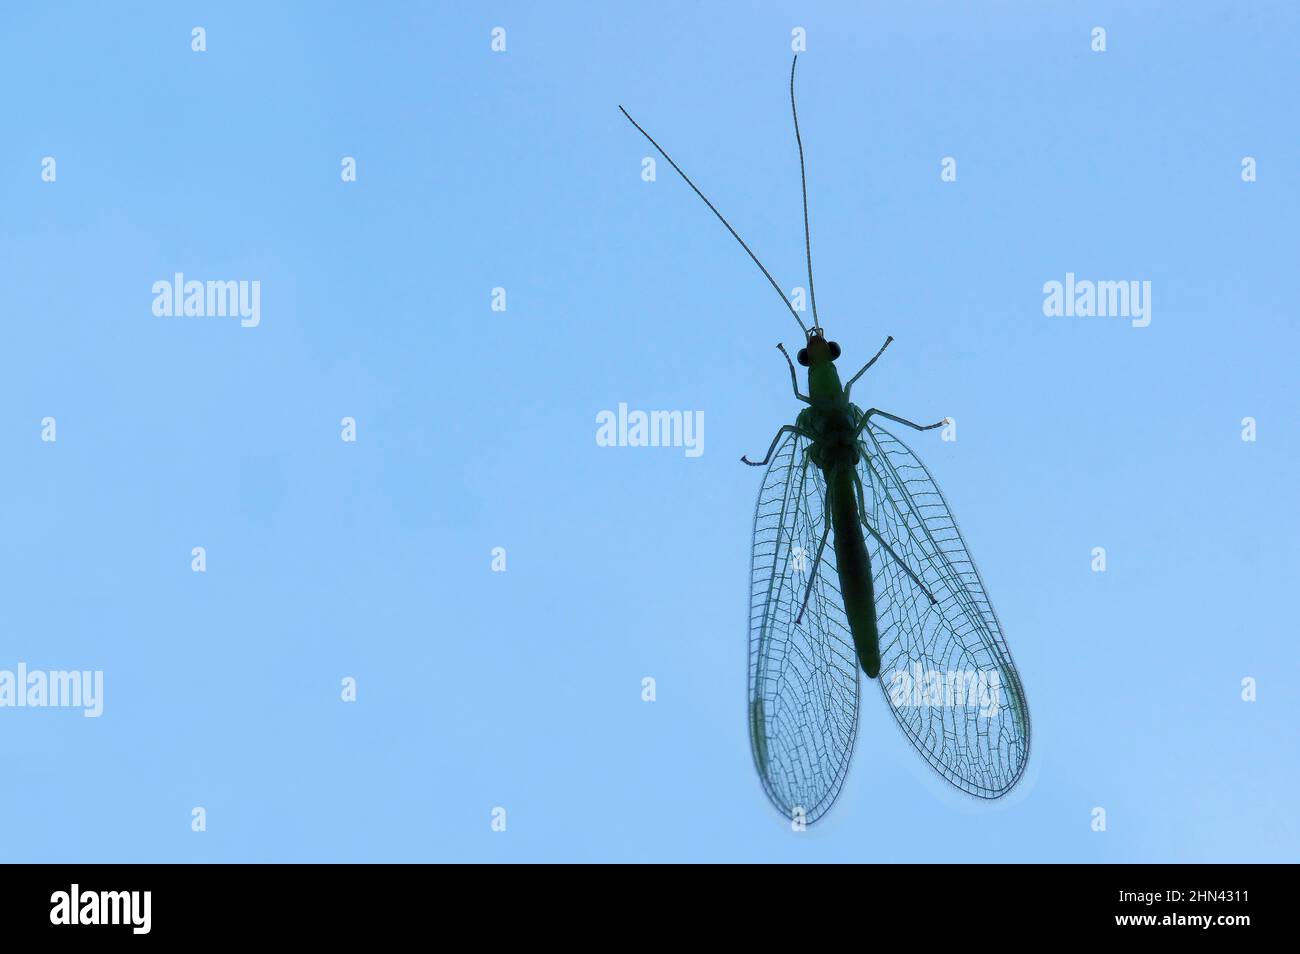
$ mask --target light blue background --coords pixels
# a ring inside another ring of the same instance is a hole
[[[944,3],[733,6],[373,4],[12,5],[0,21],[4,331],[0,355],[0,667],[104,669],[106,714],[96,721],[67,710],[0,710],[0,859],[25,861],[522,860],[1296,861],[1297,706],[1296,277],[1300,160],[1294,3]],[[809,31],[799,79],[820,313],[854,369],[891,333],[898,338],[858,396],[911,418],[955,417],[959,439],[909,438],[945,488],[998,607],[1029,695],[1035,730],[1030,772],[1012,797],[991,806],[948,792],[913,753],[868,684],[855,763],[836,809],[798,836],[764,800],[750,760],[744,711],[749,534],[759,475],[739,464],[797,412],[775,343],[799,335],[759,272],[665,164],[652,185],[639,179],[648,146],[615,108],[621,102],[701,184],[787,288],[804,284],[797,162],[788,108],[789,33]],[[172,276],[262,281],[262,325],[153,317],[150,284]],[[1042,287],[1065,276],[1152,281],[1152,324],[1042,316]],[[596,446],[595,413],[618,406],[704,411],[706,453]],[[1108,28],[1109,52],[1089,51],[1092,26]],[[207,27],[208,53],[190,52],[191,26]],[[341,678],[360,681],[356,705],[339,702]],[[357,157],[359,182],[339,181],[342,156]],[[1242,156],[1258,157],[1259,182],[1240,181]],[[958,182],[939,181],[940,158],[958,158]],[[58,443],[40,442],[43,416],[58,418]],[[358,443],[340,441],[341,417],[358,419]],[[189,570],[194,545],[208,548],[207,574]],[[508,52],[488,50],[494,25],[507,27]],[[1092,547],[1107,547],[1109,571],[1090,572]],[[508,832],[490,832],[489,811],[507,807]],[[494,546],[508,548],[508,572],[489,572]],[[1258,679],[1259,702],[1240,701],[1242,677]],[[1258,418],[1258,443],[1240,440],[1242,417]],[[644,675],[658,679],[658,702],[639,700]],[[39,180],[44,155],[58,159],[57,183]],[[488,310],[496,285],[508,288],[508,312]],[[194,805],[207,807],[208,831],[190,832]],[[1093,806],[1107,809],[1108,832],[1089,830]]]

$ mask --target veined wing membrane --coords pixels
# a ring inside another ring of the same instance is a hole
[[[870,533],[866,534],[872,562],[881,652],[880,685],[888,705],[905,735],[938,773],[958,788],[974,796],[993,799],[1004,794],[1019,780],[1028,758],[1031,724],[1022,684],[982,580],[940,489],[922,462],[903,442],[872,421],[861,435],[862,456],[858,469],[863,489],[865,518],[934,596],[935,604]]]
[[[806,459],[807,439],[788,433],[766,470],[756,505],[752,553],[748,695],[751,748],[766,795],[787,818],[799,807],[810,824],[827,811],[839,793],[850,762],[858,721],[858,665],[839,589],[832,535],[827,544],[807,608],[800,623],[796,623],[825,523],[825,483],[819,470]]]

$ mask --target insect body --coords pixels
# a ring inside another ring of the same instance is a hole
[[[855,486],[856,468],[861,455],[857,448],[856,429],[857,415],[851,416],[841,409],[825,411],[811,408],[801,412],[796,426],[815,436],[807,454],[821,471],[827,488],[828,531],[833,528],[840,590],[859,662],[868,677],[877,678],[880,667],[879,642],[870,561],[860,520]]]
[[[864,411],[851,401],[852,387],[892,343],[893,337],[843,386],[835,365],[841,346],[827,339],[818,318],[813,284],[802,144],[794,101],[795,58],[791,71],[791,104],[800,156],[812,329],[807,327],[772,276],[728,222],[661,147],[623,111],[730,231],[782,298],[806,337],[797,359],[807,370],[808,394],[801,393],[794,364],[781,344],[796,398],[805,404],[793,424],[780,428],[762,460],[743,462],[766,468],[756,507],[751,568],[751,616],[748,713],[754,762],[768,797],[783,813],[812,823],[829,809],[844,782],[858,727],[859,671],[877,682],[903,734],[942,777],[972,796],[997,799],[1020,779],[1029,755],[1030,722],[1023,689],[983,583],[943,495],[920,460],[875,419],[882,418],[922,432],[948,423],[919,424],[873,407]]]
[[[876,679],[880,665],[879,644],[870,562],[859,514],[856,469],[861,459],[858,437],[863,412],[849,402],[833,362],[840,352],[839,346],[816,333],[809,335],[807,347],[799,352],[800,362],[809,367],[809,406],[800,412],[792,432],[806,436],[810,442],[805,455],[819,469],[827,489],[825,500],[825,528],[817,557],[833,529],[837,571],[844,608],[858,659],[866,675]]]

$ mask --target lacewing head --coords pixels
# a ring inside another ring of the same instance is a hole
[[[807,345],[798,352],[797,360],[800,365],[806,367],[812,367],[835,361],[841,355],[841,349],[837,342],[827,341],[819,329],[814,328],[808,337]]]

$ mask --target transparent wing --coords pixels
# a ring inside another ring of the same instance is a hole
[[[935,604],[872,534],[866,533],[872,564],[881,650],[880,687],[901,729],[926,760],[947,780],[970,795],[997,799],[1019,780],[1028,759],[1031,723],[1023,688],[986,589],[943,495],[926,467],[904,443],[872,421],[862,434],[859,470],[864,496],[863,511],[868,522],[936,599]]]
[[[751,570],[749,671],[748,688],[751,745],[758,774],[771,801],[788,818],[799,807],[810,824],[827,811],[839,793],[850,762],[858,720],[858,665],[838,586],[833,533],[827,542],[808,607],[800,623],[795,624],[825,524],[825,486],[820,471],[806,460],[806,439],[789,433],[767,468],[756,505]]]

